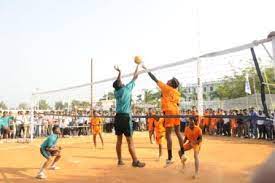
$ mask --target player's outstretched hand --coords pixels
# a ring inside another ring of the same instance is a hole
[[[114,68],[116,71],[120,72],[121,71],[118,65],[115,65]]]

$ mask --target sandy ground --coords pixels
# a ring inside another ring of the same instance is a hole
[[[213,137],[204,137],[203,145],[200,154],[201,165],[199,178],[195,180],[192,179],[194,168],[193,151],[187,152],[188,161],[185,171],[183,172],[177,155],[178,145],[174,136],[174,150],[175,164],[165,168],[165,158],[157,162],[158,152],[157,145],[149,143],[147,132],[136,132],[134,135],[136,149],[139,159],[147,163],[146,167],[142,169],[131,167],[131,160],[129,156],[125,139],[124,138],[123,152],[126,165],[122,167],[116,167],[115,140],[115,136],[111,134],[104,134],[105,145],[104,149],[94,149],[91,143],[91,137],[79,137],[60,139],[59,143],[63,148],[63,156],[59,164],[60,170],[55,171],[49,170],[47,172],[48,180],[37,180],[35,177],[44,159],[39,153],[39,149],[42,139],[38,139],[30,144],[22,144],[16,143],[0,144],[0,182],[15,183],[50,182],[56,182],[77,183],[81,182],[110,183],[134,183],[143,182],[158,183],[167,182],[171,183],[188,182],[225,183],[249,182],[250,178],[254,171],[271,153],[275,146],[268,142],[261,142],[257,140],[247,140],[235,138]],[[163,157],[167,156],[165,149]]]

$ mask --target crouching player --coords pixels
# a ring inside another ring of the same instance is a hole
[[[185,163],[187,159],[184,154],[184,152],[189,150],[192,149],[194,150],[195,168],[195,174],[193,177],[193,178],[197,178],[198,177],[199,165],[199,152],[201,147],[202,139],[202,131],[199,126],[196,126],[193,118],[192,117],[189,121],[189,126],[185,129],[184,136],[185,134],[184,143],[184,150],[183,155],[181,159],[182,159],[183,168],[185,167]],[[179,150],[179,155],[181,155],[180,151]]]
[[[158,143],[159,149],[159,156],[158,160],[160,160],[162,156],[162,145],[164,141],[165,137],[165,131],[164,122],[164,118],[155,118],[154,123],[155,130],[154,128],[156,139],[155,137],[156,141],[157,145]]]
[[[60,132],[60,128],[56,126],[54,126],[53,129],[53,134],[49,136],[48,137],[43,143],[40,148],[40,152],[43,157],[47,159],[46,160],[42,166],[37,176],[38,179],[46,179],[45,170],[46,169],[47,169],[49,165],[51,165],[49,169],[54,170],[60,169],[57,166],[56,168],[56,164],[61,157],[61,147],[57,147],[56,144],[58,139],[58,135],[62,132]]]

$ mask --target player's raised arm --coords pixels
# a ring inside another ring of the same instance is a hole
[[[117,72],[118,70],[118,75],[117,80],[120,81],[121,81],[121,71],[119,67],[118,66],[114,66],[114,68]]]
[[[138,78],[139,72],[138,74],[139,67],[139,63],[136,67],[132,81],[134,81]]]
[[[142,66],[145,71],[147,71],[147,72],[151,79],[157,83],[158,81],[158,79],[149,71],[148,70],[144,65]]]

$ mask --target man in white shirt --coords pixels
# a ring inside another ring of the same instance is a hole
[[[23,126],[25,119],[25,117],[22,111],[18,111],[18,116],[17,114],[15,121],[16,121],[15,123],[17,128],[16,132],[17,130],[17,134],[16,136],[20,138],[22,138],[22,133],[21,135],[22,130],[24,133],[24,124]]]
[[[230,120],[230,118],[228,117],[224,117],[223,120],[223,132],[225,136],[231,136]],[[228,112],[226,111],[224,111],[223,115],[227,116],[228,114]]]
[[[24,126],[24,139],[27,139],[25,138],[29,137],[30,133],[30,116],[31,118],[29,111],[26,111],[25,114],[25,119],[23,124]]]
[[[264,119],[257,119],[257,125],[259,132],[259,139],[264,139],[265,137],[264,138],[265,134],[264,135],[265,128],[264,123]],[[259,111],[258,115],[256,116],[261,117],[265,117],[265,116],[262,111]]]

